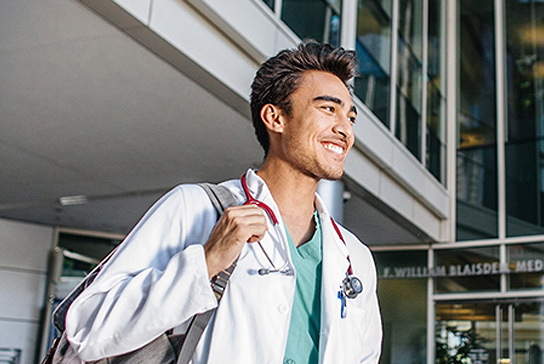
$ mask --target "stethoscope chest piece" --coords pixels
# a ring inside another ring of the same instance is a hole
[[[361,280],[354,276],[355,275],[350,275],[346,273],[346,277],[342,282],[342,292],[345,297],[352,299],[356,298],[363,290],[363,286]]]

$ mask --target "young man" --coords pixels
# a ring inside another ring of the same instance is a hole
[[[381,341],[381,324],[376,294],[376,272],[370,252],[353,234],[334,223],[315,191],[320,179],[338,180],[342,175],[344,160],[354,141],[352,125],[357,117],[347,84],[357,70],[354,52],[308,42],[292,50],[284,50],[261,66],[252,85],[251,106],[256,134],[265,151],[265,161],[258,171],[249,170],[242,179],[224,182],[242,204],[227,209],[218,220],[214,208],[203,190],[195,185],[177,186],[155,204],[133,230],[90,287],[81,294],[68,311],[66,330],[74,354],[85,362],[133,351],[170,329],[183,334],[192,316],[217,307],[217,302],[209,280],[231,266],[237,258],[237,264],[217,311],[205,330],[194,354],[192,363],[294,364],[309,363],[378,363]],[[363,291],[351,298],[345,283],[347,276],[356,277],[362,282]],[[255,203],[241,205],[249,199]]]

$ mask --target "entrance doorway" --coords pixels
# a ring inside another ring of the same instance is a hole
[[[544,334],[544,300],[517,300],[515,301],[471,301],[440,303],[436,303],[436,364],[455,364],[459,363],[484,364],[543,364]]]

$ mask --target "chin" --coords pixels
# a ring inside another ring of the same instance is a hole
[[[344,173],[344,171],[343,169],[337,170],[330,169],[328,170],[323,172],[320,177],[319,179],[329,180],[331,181],[335,181],[340,180]]]
[[[337,181],[341,179],[344,173],[343,171],[338,173],[332,174],[330,174],[322,178],[323,179],[333,181]]]

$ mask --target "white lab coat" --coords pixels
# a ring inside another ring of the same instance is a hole
[[[181,185],[168,192],[150,209],[125,240],[118,251],[106,265],[91,286],[76,299],[67,314],[66,331],[72,349],[82,360],[89,361],[134,350],[174,327],[176,332],[183,333],[190,318],[194,315],[216,307],[217,303],[209,282],[203,247],[217,219],[217,215],[205,192],[197,185]],[[220,304],[198,345],[192,360],[193,364],[209,363],[282,364],[284,355],[295,287],[295,276],[274,273],[264,276],[258,274],[258,269],[272,267],[257,244],[246,244]],[[368,249],[351,233],[340,226],[346,245],[341,240],[331,224],[329,215],[318,196],[317,205],[323,233],[323,265],[321,329],[319,347],[319,362],[332,364],[377,363],[380,353],[382,330],[376,292],[376,275],[374,262]],[[280,221],[275,227],[269,218],[269,230],[261,242],[277,268],[287,263],[292,268],[283,222],[278,209],[264,181],[250,170],[246,176],[251,195],[270,206]],[[351,259],[354,274],[363,282],[364,291],[356,298],[347,301],[347,318],[340,318],[341,304],[337,294],[348,267],[348,252]],[[245,198],[239,179],[223,183],[243,202]]]

